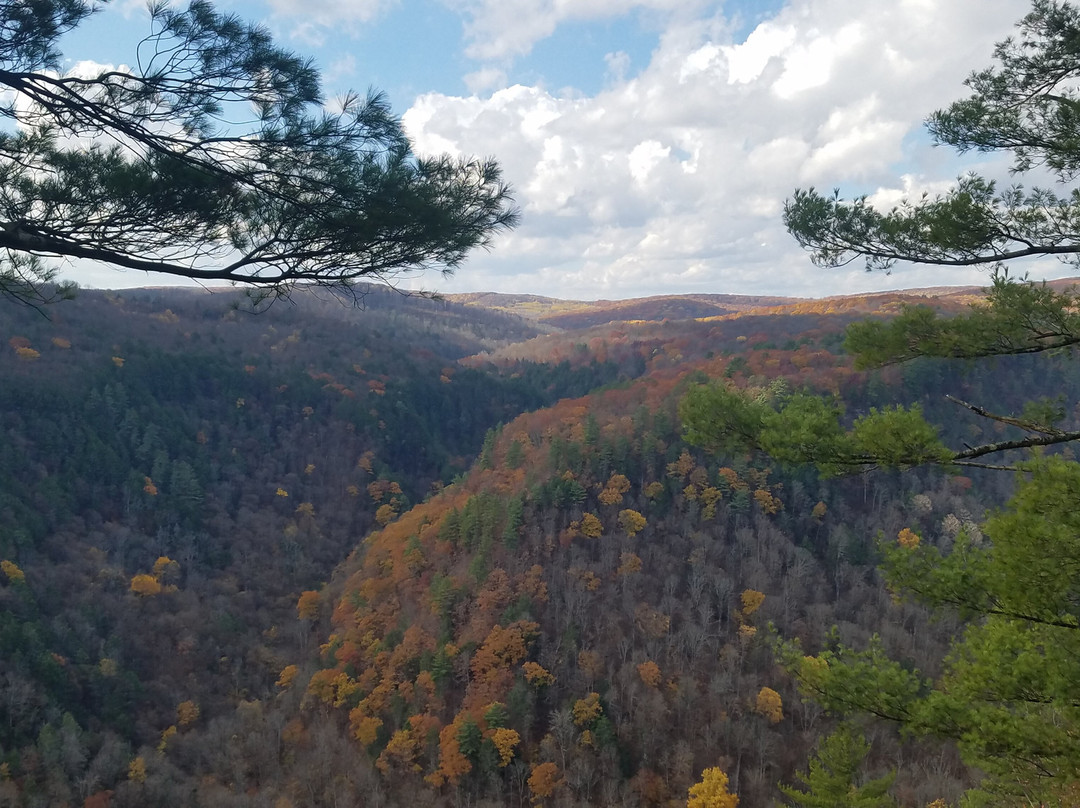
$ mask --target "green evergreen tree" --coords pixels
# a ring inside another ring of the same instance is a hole
[[[961,533],[947,554],[918,540],[910,530],[896,542],[882,542],[888,585],[938,612],[957,612],[968,619],[968,627],[954,643],[942,676],[936,682],[888,657],[877,642],[858,652],[836,643],[816,656],[806,657],[797,643],[779,643],[780,657],[799,679],[804,690],[829,709],[845,712],[857,710],[894,720],[919,733],[957,739],[965,759],[990,776],[984,787],[1049,805],[1072,804],[1062,795],[1066,784],[1080,782],[1080,704],[1075,697],[1080,687],[1080,616],[1075,587],[1080,573],[1080,517],[1074,505],[1080,498],[1080,465],[1053,456],[1026,464],[1027,477],[1005,510],[991,517],[981,529],[985,536]]]
[[[507,450],[505,458],[505,462],[508,468],[512,469],[516,469],[520,467],[524,460],[524,450],[521,441],[515,439],[510,445]]]
[[[850,726],[843,725],[819,742],[809,763],[809,771],[796,776],[806,790],[780,784],[780,791],[799,808],[886,808],[896,804],[887,793],[895,778],[894,773],[858,784],[860,770],[870,750],[870,746],[862,735],[855,733]]]
[[[494,462],[493,455],[496,442],[501,432],[501,426],[490,429],[486,432],[478,461],[479,468],[492,469]]]

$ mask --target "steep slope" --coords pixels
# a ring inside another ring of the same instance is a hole
[[[206,762],[164,775],[154,769],[158,744],[207,746],[206,738],[241,720],[237,705],[269,698],[284,660],[302,655],[307,636],[292,630],[298,594],[326,579],[360,536],[466,469],[491,426],[554,399],[528,383],[456,366],[458,357],[536,332],[516,318],[386,293],[370,293],[364,312],[303,292],[259,315],[244,313],[236,296],[176,290],[144,290],[119,294],[83,292],[76,301],[49,308],[47,319],[31,309],[3,304],[0,381],[0,560],[18,573],[0,575],[0,799],[27,805],[75,804],[129,781],[128,768],[136,757],[149,763],[149,782],[167,782],[170,790],[158,804],[178,804]],[[148,804],[136,793],[129,804]]]
[[[1007,360],[973,374],[962,364],[922,363],[871,375],[854,373],[839,348],[842,324],[865,313],[886,316],[911,297],[892,295],[793,303],[701,320],[618,323],[544,337],[522,319],[458,304],[372,292],[366,312],[303,293],[254,317],[221,295],[149,289],[120,295],[87,292],[47,320],[26,309],[4,309],[0,380],[0,707],[0,800],[16,805],[204,806],[679,804],[704,767],[721,765],[747,805],[769,804],[828,721],[799,700],[768,654],[767,623],[815,648],[834,623],[848,641],[878,631],[889,648],[929,675],[953,625],[928,625],[919,609],[895,603],[876,581],[874,536],[914,526],[927,542],[943,543],[1004,494],[1008,478],[955,477],[924,471],[825,482],[806,469],[773,468],[763,457],[706,457],[681,441],[676,408],[682,389],[708,377],[755,389],[811,388],[842,396],[851,417],[897,397],[922,403],[953,441],[978,439],[978,428],[940,398],[943,390],[1005,409],[1045,390],[1080,398],[1080,372],[1059,357]],[[948,748],[902,746],[890,733],[874,729],[871,768],[906,760],[896,791],[905,807],[955,795],[967,776]]]
[[[521,416],[490,436],[476,465],[463,480],[369,536],[318,603],[334,624],[306,688],[308,704],[337,708],[359,746],[366,750],[394,804],[525,804],[531,799],[560,805],[677,803],[705,766],[723,766],[747,805],[764,805],[779,796],[774,785],[802,764],[822,717],[771,664],[766,626],[820,648],[835,623],[845,638],[862,640],[879,631],[890,649],[932,674],[951,626],[929,626],[919,609],[895,602],[875,581],[873,536],[894,539],[905,526],[943,543],[1008,486],[1008,480],[955,478],[933,471],[824,482],[809,470],[772,468],[764,458],[704,456],[681,442],[675,409],[681,390],[698,379],[726,376],[743,385],[785,385],[842,393],[854,414],[898,395],[926,403],[954,438],[978,427],[952,422],[939,400],[942,387],[977,398],[992,377],[1017,394],[1037,388],[1047,372],[1069,372],[1040,360],[1012,362],[998,374],[967,375],[959,364],[869,376],[853,373],[844,359],[810,343],[788,351],[734,338],[740,353],[655,367],[636,382]],[[907,806],[955,795],[966,776],[947,747],[925,758],[878,734],[874,761],[902,754],[910,761],[898,785]],[[706,344],[727,345],[720,330]]]

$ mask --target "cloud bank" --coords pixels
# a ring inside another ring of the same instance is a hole
[[[794,0],[738,42],[735,19],[703,4],[689,17],[686,4],[653,0],[634,4],[667,15],[649,64],[632,76],[618,53],[608,57],[608,87],[593,95],[554,92],[540,85],[500,87],[471,95],[426,94],[418,97],[403,118],[419,152],[496,155],[516,189],[524,217],[520,229],[500,239],[493,253],[470,261],[449,288],[539,292],[571,297],[619,297],[676,291],[811,294],[978,280],[983,274],[956,272],[944,280],[940,270],[905,269],[903,277],[867,276],[858,268],[827,273],[812,267],[780,225],[782,204],[796,186],[841,187],[846,194],[877,193],[888,199],[954,178],[962,168],[944,149],[931,149],[920,123],[929,112],[963,95],[962,81],[973,69],[988,65],[993,44],[1010,33],[1018,13],[1012,0],[908,0],[873,5],[855,0]],[[470,52],[494,72],[493,61],[524,52],[570,18],[620,14],[628,4],[607,1],[506,3],[463,1]]]
[[[414,285],[448,291],[489,290],[584,298],[617,298],[676,292],[766,293],[811,296],[913,286],[984,282],[985,271],[900,267],[893,276],[869,275],[856,266],[830,271],[816,270],[781,226],[782,205],[796,187],[840,188],[844,196],[866,194],[890,204],[928,189],[934,193],[972,168],[1006,179],[1008,161],[997,156],[960,159],[947,148],[933,148],[921,125],[927,114],[964,95],[963,79],[990,63],[994,43],[1010,35],[1026,4],[1004,0],[673,0],[230,0],[246,18],[265,18],[284,39],[293,38],[326,68],[327,87],[365,86],[373,71],[395,101],[418,152],[495,156],[513,185],[524,217],[520,227],[465,263],[455,279],[419,278]],[[1068,275],[1069,269],[1051,261],[1032,269],[1032,275]]]

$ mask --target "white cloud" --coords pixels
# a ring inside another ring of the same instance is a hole
[[[143,0],[121,0],[110,7],[129,18],[134,16],[147,17],[147,3]],[[167,0],[166,5],[175,8],[181,8],[184,4],[183,0]]]
[[[898,178],[899,187],[880,187],[866,198],[873,206],[882,210],[888,210],[907,201],[916,202],[925,194],[931,197],[945,194],[954,183],[950,180],[941,180],[931,181],[921,175],[905,174]]]
[[[815,134],[815,147],[799,169],[799,181],[814,182],[837,176],[846,176],[851,179],[861,179],[876,172],[883,172],[902,157],[901,147],[904,136],[912,128],[913,120],[892,117],[884,108],[875,92],[850,104],[834,109]]]
[[[624,50],[605,54],[604,61],[607,68],[606,78],[615,83],[619,83],[624,82],[630,69],[631,60],[629,55]]]
[[[721,47],[711,44],[703,47],[688,59],[688,63],[701,62],[701,51],[709,51],[712,62],[719,53],[726,57],[729,83],[747,83],[760,77],[771,59],[780,59],[788,52],[796,40],[797,30],[793,25],[781,26],[771,22],[760,24],[743,43]]]
[[[529,53],[535,44],[551,35],[561,23],[570,21],[609,19],[622,16],[636,9],[666,12],[685,12],[700,4],[683,0],[517,0],[510,2],[503,0],[442,0],[447,6],[466,17],[467,55],[471,58],[488,61],[508,60]]]
[[[655,140],[647,140],[636,145],[630,152],[628,161],[630,175],[638,185],[646,185],[650,175],[657,166],[668,158],[671,153],[671,148],[663,145]]]
[[[609,63],[609,85],[593,96],[562,97],[538,87],[513,86],[481,98],[429,94],[419,98],[403,119],[419,150],[496,155],[515,189],[525,217],[518,231],[500,238],[491,254],[475,256],[445,288],[540,292],[565,297],[619,297],[675,291],[760,292],[818,295],[900,284],[898,278],[815,270],[782,228],[779,211],[796,186],[840,186],[854,193],[894,187],[906,172],[923,184],[952,179],[958,172],[916,136],[927,113],[963,95],[962,81],[971,70],[988,64],[993,43],[1009,34],[1018,12],[1014,0],[911,0],[878,5],[855,0],[793,0],[776,17],[759,25],[744,41],[734,41],[730,22],[707,10],[694,19],[672,15],[648,66],[619,81]],[[676,2],[625,3],[542,0],[514,3],[460,2],[470,15],[473,53],[486,58],[521,53],[565,19],[608,16],[632,7],[671,8]],[[941,272],[910,271],[903,282],[943,281]],[[972,273],[957,273],[952,279],[969,283]]]
[[[506,82],[506,72],[497,68],[489,67],[464,75],[464,82],[471,93],[480,94],[486,91],[505,86]]]
[[[357,70],[357,65],[356,58],[351,54],[345,54],[331,62],[323,73],[323,82],[325,86],[334,86],[340,83],[350,85]]]
[[[789,99],[801,92],[826,84],[832,76],[833,70],[864,41],[863,27],[855,22],[827,35],[812,35],[806,43],[800,42],[783,54],[784,72],[774,84],[773,89],[782,99]]]
[[[375,20],[396,4],[399,0],[265,0],[274,17],[291,20],[299,20],[289,33],[293,38],[315,47],[323,45],[328,32],[343,25],[347,28]]]
[[[322,25],[329,25],[340,21],[363,22],[376,18],[394,4],[394,0],[266,0],[274,13],[284,16],[301,16]]]

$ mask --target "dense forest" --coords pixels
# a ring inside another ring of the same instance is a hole
[[[849,418],[897,402],[917,404],[954,444],[997,434],[943,395],[1019,410],[1033,395],[1080,397],[1080,373],[1061,356],[1009,357],[988,365],[929,359],[872,372],[856,371],[841,345],[844,326],[862,317],[888,318],[912,300],[955,314],[972,295],[898,294],[821,301],[697,301],[681,320],[686,300],[563,306],[545,322],[511,313],[520,300],[429,300],[372,288],[360,310],[329,294],[301,291],[255,315],[230,294],[172,290],[84,292],[47,313],[4,301],[0,379],[0,806],[681,805],[704,770],[721,769],[743,806],[792,804],[779,787],[792,785],[838,720],[800,693],[773,653],[776,638],[797,639],[808,652],[878,636],[890,654],[933,677],[960,625],[889,593],[877,570],[881,542],[915,530],[925,543],[947,549],[1010,495],[1011,474],[926,468],[833,478],[756,453],[708,454],[685,442],[677,405],[688,388],[720,378],[753,395],[805,390],[836,398]],[[894,773],[889,799],[902,806],[953,804],[976,778],[949,742],[901,736],[890,724],[862,721],[858,783]]]

